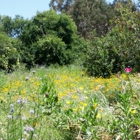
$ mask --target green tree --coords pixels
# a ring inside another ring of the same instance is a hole
[[[35,16],[23,27],[23,31],[19,37],[22,42],[21,50],[22,50],[21,54],[23,62],[28,64],[30,66],[36,64],[44,64],[49,65],[53,63],[64,64],[68,64],[75,60],[77,55],[76,54],[78,47],[82,47],[80,45],[80,40],[77,35],[77,30],[75,24],[72,19],[68,16],[64,14],[58,14],[54,11],[53,10],[49,10],[49,11],[42,12],[38,12],[36,16]]]
[[[112,6],[108,4],[107,4],[105,0],[72,0],[68,0],[66,1],[62,0],[56,1],[58,0],[52,0],[50,3],[50,7],[53,7],[56,11],[61,12],[63,12],[72,16],[72,17],[75,22],[78,29],[79,34],[86,39],[88,38],[92,38],[93,36],[93,32],[95,33],[94,36],[99,36],[104,35],[108,32],[110,24],[109,20],[113,18],[114,14],[114,10]],[[57,7],[64,7],[62,8],[55,8]],[[68,7],[70,8],[67,8]]]
[[[76,0],[51,0],[49,6],[52,7],[55,11],[62,12],[62,11],[65,12],[70,10],[71,6],[75,1]]]
[[[120,3],[124,6],[127,6],[130,2],[132,6],[131,7],[132,11],[136,11],[138,9],[136,4],[131,0],[114,0],[112,6],[114,6],[115,9],[115,4],[116,6],[119,2]]]
[[[109,77],[112,73],[123,72],[124,67],[128,67],[129,66],[133,68],[133,71],[139,72],[140,70],[140,65],[139,67],[140,61],[140,47],[139,49],[140,41],[140,24],[139,26],[140,20],[140,13],[136,11],[134,13],[132,10],[132,5],[133,4],[129,3],[124,7],[121,3],[116,4],[118,13],[120,13],[120,17],[116,16],[112,22],[113,26],[114,26],[111,30],[105,37],[97,38],[93,41],[91,49],[87,58],[85,62],[85,65],[87,69],[87,71],[90,75],[106,77]]]
[[[12,25],[12,18],[8,16],[0,16],[0,22],[3,27],[5,33],[9,36],[11,36],[12,28],[13,28]]]
[[[114,0],[113,3],[114,5],[118,3],[119,2],[123,4],[124,5],[128,4],[127,3],[127,0]]]
[[[138,0],[137,5],[140,9],[140,0]]]
[[[72,9],[70,13],[72,16],[77,26],[79,34],[81,34],[85,39],[90,38],[92,38],[93,35],[95,36],[99,36],[104,35],[108,32],[110,24],[110,19],[112,19],[114,15],[113,14],[113,10],[111,6],[107,4],[104,0],[97,0],[99,1],[93,0],[76,0],[72,7]],[[93,34],[93,30],[96,33],[94,34]]]
[[[26,26],[26,25],[28,21],[26,18],[26,20],[21,16],[17,15],[13,18],[12,18],[8,16],[0,16],[0,21],[4,28],[5,33],[9,36],[11,37],[15,37],[14,38],[19,36],[21,34],[22,30],[23,27]]]
[[[14,69],[18,67],[19,63],[19,56],[17,51],[13,44],[13,42],[14,40],[7,36],[5,32],[4,33],[4,29],[0,23],[0,70],[5,70],[9,72],[14,70]]]

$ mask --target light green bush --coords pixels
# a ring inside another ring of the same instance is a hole
[[[0,36],[0,69],[7,70],[9,72],[15,69],[19,64],[19,58],[18,53],[16,49],[13,45],[12,42],[13,39],[10,38],[3,33],[1,33]]]

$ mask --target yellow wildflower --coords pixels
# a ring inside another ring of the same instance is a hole
[[[101,114],[98,113],[96,117],[98,119],[102,118],[101,117]]]
[[[132,114],[136,114],[137,113],[137,109],[136,111],[135,109],[131,111]]]
[[[137,131],[140,135],[140,127]]]
[[[137,110],[132,108],[130,108],[129,111],[131,114],[136,114],[137,112]]]
[[[96,102],[93,106],[95,110],[98,106],[98,105]]]
[[[34,122],[34,126],[37,126],[38,124],[35,120]]]
[[[66,102],[67,104],[71,104],[71,102],[69,101]]]
[[[77,99],[78,99],[78,96],[74,95],[72,95],[72,98]]]
[[[9,92],[9,88],[4,88],[3,91],[7,93]]]
[[[81,105],[85,107],[87,106],[87,103],[81,102],[80,103]]]
[[[78,108],[74,108],[73,111],[76,112],[78,111]]]
[[[82,87],[78,88],[82,91],[84,88]]]

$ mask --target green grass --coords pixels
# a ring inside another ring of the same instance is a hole
[[[3,72],[0,73],[1,82],[0,80],[0,128],[1,128],[0,135],[0,139],[5,140],[15,140],[20,139],[30,140],[34,139],[43,140],[99,140],[103,139],[105,140],[122,139],[126,140],[127,139],[138,140],[140,137],[140,100],[139,102],[140,94],[140,81],[138,75],[124,74],[115,77],[115,75],[108,79],[88,77],[80,67],[72,66],[64,67],[51,67],[47,68],[43,67],[37,67],[28,71],[24,69],[20,69],[10,74],[6,74]]]

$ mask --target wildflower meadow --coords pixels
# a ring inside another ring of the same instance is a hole
[[[27,19],[19,14],[21,9],[17,11],[15,17],[7,15],[0,15],[0,140],[140,140],[140,0],[135,3],[131,0],[111,0],[106,0],[50,0],[49,9],[44,11],[38,9],[35,15]],[[16,6],[15,10],[21,6],[25,12],[32,15],[30,11],[41,4],[46,7],[48,0],[43,2],[39,1],[34,7],[36,1],[22,5]],[[8,6],[13,7],[8,0],[8,3],[3,2],[6,6],[2,6],[6,12]],[[12,0],[12,4],[17,5],[18,1],[14,3]],[[32,9],[29,6],[32,5]]]
[[[37,67],[29,71],[25,70],[18,70],[10,74],[0,73],[0,130],[0,140],[71,140],[139,140],[140,138],[140,74],[132,74],[132,68],[126,68],[123,74],[119,74],[113,75],[109,78],[98,78],[87,76],[85,72],[79,67],[71,65],[72,66],[56,67],[58,68],[50,67]]]

